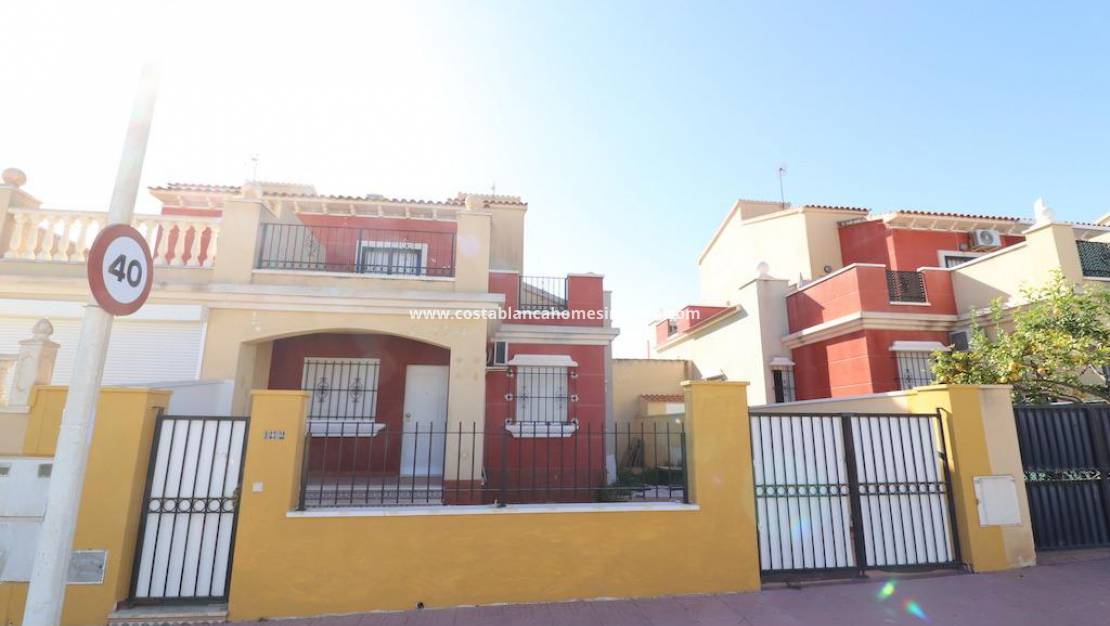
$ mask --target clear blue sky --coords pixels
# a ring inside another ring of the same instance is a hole
[[[192,3],[180,12],[141,13],[121,28],[101,9],[20,7],[4,27],[16,33],[0,46],[7,63],[0,165],[27,169],[30,190],[54,206],[92,207],[106,202],[137,64],[130,38],[155,33],[154,45],[172,50],[151,143],[146,184],[177,180],[235,183],[245,179],[248,154],[261,153],[260,178],[314,182],[323,191],[437,197],[496,186],[528,200],[526,272],[601,271],[614,293],[618,356],[642,356],[650,319],[697,299],[696,256],[735,198],[778,199],[776,167],[785,161],[787,201],[1031,216],[1033,199],[1043,195],[1063,219],[1090,220],[1110,209],[1110,8],[1093,3],[884,3],[450,2],[352,9],[320,2],[280,10],[263,3],[247,9]]]

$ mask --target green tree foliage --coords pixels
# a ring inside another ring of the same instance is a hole
[[[1054,279],[1045,285],[1024,289],[1023,294],[1029,304],[1012,310],[1012,321],[1005,323],[1002,303],[996,300],[991,307],[990,334],[977,322],[971,329],[968,351],[935,352],[933,370],[938,382],[957,384],[1012,384],[1015,402],[1042,403],[1061,400],[1080,401],[1100,400],[1110,403],[1110,389],[1102,377],[1105,367],[1110,366],[1110,290],[1096,287],[1075,288],[1058,271]]]

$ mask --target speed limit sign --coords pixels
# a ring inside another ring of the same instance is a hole
[[[101,231],[90,248],[87,266],[87,274],[91,291],[97,303],[106,311],[114,315],[128,315],[138,310],[146,300],[151,289],[153,277],[153,261],[147,242],[137,230],[126,224],[113,224]]]

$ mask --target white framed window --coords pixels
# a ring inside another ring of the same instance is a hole
[[[428,244],[419,242],[375,241],[364,240],[359,242],[357,253],[358,272],[362,273],[394,275],[424,275],[427,271]]]
[[[896,341],[890,346],[896,357],[900,389],[911,389],[915,387],[933,384],[934,378],[932,370],[932,354],[936,351],[948,351],[948,347],[937,341]]]
[[[950,268],[958,266],[970,261],[984,254],[982,253],[967,251],[959,251],[939,250],[938,257],[939,267],[946,268]]]
[[[517,422],[564,423],[568,420],[568,408],[570,399],[569,386],[569,372],[567,367],[524,366],[516,368],[515,414]]]
[[[309,419],[314,420],[332,421],[337,420],[373,420],[376,415],[380,361],[375,358],[347,358],[305,357],[302,376],[302,388],[310,393]]]
[[[572,404],[578,400],[570,382],[576,377],[577,365],[568,355],[516,355],[507,362],[512,389],[505,397],[513,405],[513,418],[506,421],[506,427],[515,437],[568,437],[577,431],[578,423],[573,417]]]

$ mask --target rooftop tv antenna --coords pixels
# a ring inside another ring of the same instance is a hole
[[[787,172],[787,163],[782,163],[778,166],[777,173],[780,190],[780,201],[784,209],[786,206],[783,179]]]

